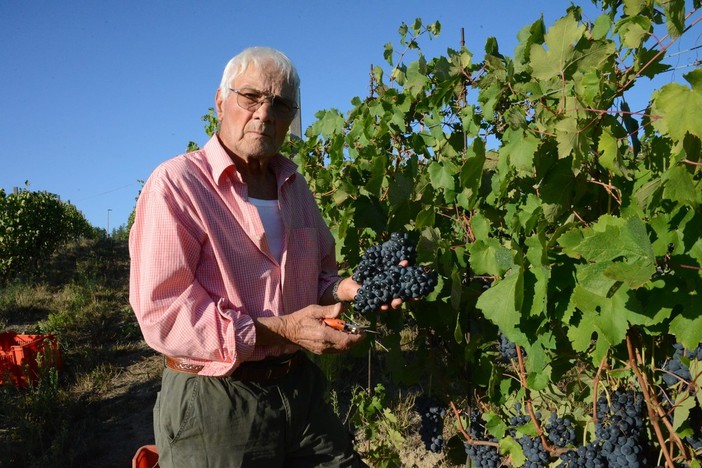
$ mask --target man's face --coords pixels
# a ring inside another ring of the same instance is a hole
[[[237,94],[230,91],[226,99],[222,99],[219,89],[216,96],[217,113],[220,120],[219,137],[226,148],[244,160],[255,159],[267,159],[277,153],[284,140],[294,116],[280,116],[274,112],[270,102],[266,101],[256,109],[248,110],[240,106],[237,102]],[[271,68],[263,66],[257,67],[252,65],[231,83],[230,87],[237,90],[250,89],[282,97],[295,103],[295,89],[287,83],[284,78],[273,72]]]

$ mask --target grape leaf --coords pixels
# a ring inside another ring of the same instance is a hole
[[[684,75],[684,77],[691,85],[693,90],[702,92],[702,68],[698,68]]]
[[[433,160],[428,169],[432,185],[436,188],[440,188],[446,190],[454,190],[454,174],[458,173],[456,166],[451,162],[441,163]]]
[[[523,286],[523,275],[520,267],[514,272],[507,276],[502,280],[494,283],[490,288],[481,294],[477,301],[476,305],[490,321],[496,324],[509,340],[515,343],[519,344],[527,342],[525,335],[516,328],[521,319],[521,307],[524,293]]]
[[[689,88],[678,83],[671,83],[664,86],[658,91],[654,93],[652,101],[652,114],[661,117],[652,121],[652,125],[659,131],[677,141],[681,141],[687,132],[702,139],[702,89],[696,88]],[[695,83],[699,83],[699,73],[695,73],[688,79]]]
[[[593,226],[581,230],[582,237],[562,236],[559,241],[563,248],[565,253],[574,258],[583,257],[590,261],[597,262],[617,259],[621,257],[632,259],[643,259],[652,263],[655,256],[646,231],[646,226],[641,219],[635,216],[625,219],[603,214]]]
[[[508,456],[511,460],[514,466],[523,466],[527,460],[525,456],[522,447],[512,436],[508,436],[503,438],[499,439],[499,450],[501,455]]]
[[[488,411],[483,414],[483,419],[485,422],[485,427],[488,432],[497,438],[502,438],[506,434],[507,428],[506,424],[502,420],[498,415],[491,411]]]
[[[673,200],[693,206],[697,206],[698,189],[696,189],[695,184],[691,175],[683,166],[677,166],[670,169],[665,175],[663,197],[669,200]]]
[[[690,412],[696,405],[695,399],[691,398],[687,392],[682,392],[677,395],[674,407],[673,416],[672,427],[674,431],[677,431],[683,424],[689,420]]]
[[[561,159],[573,155],[578,159],[584,155],[588,149],[586,138],[581,133],[578,127],[578,122],[576,118],[572,116],[568,116],[557,123],[555,127],[556,133],[556,139],[558,143],[558,154]]]
[[[500,156],[508,156],[511,164],[521,173],[531,174],[534,169],[534,156],[541,141],[530,132],[525,132],[522,130],[513,130],[509,129],[505,134],[503,138],[503,146],[499,149]]]
[[[592,31],[593,39],[598,40],[605,38],[610,29],[612,25],[612,21],[609,15],[605,14],[601,14],[595,21]]]
[[[618,141],[609,128],[604,128],[598,144],[598,150],[600,151],[601,155],[599,159],[600,164],[613,173],[617,175],[622,175],[621,166],[621,159],[619,153]]]
[[[340,132],[343,128],[345,120],[338,110],[334,109],[329,110],[318,111],[314,116],[318,119],[308,130],[308,132],[317,133],[325,138],[329,138],[335,133]]]
[[[581,38],[585,29],[585,25],[580,25],[571,12],[570,14],[560,19],[552,26],[548,30],[544,37],[547,50],[542,46],[534,43],[530,48],[531,62],[534,77],[543,80],[547,80],[561,74],[565,69],[567,65],[573,57],[574,47],[575,43]]]
[[[651,29],[651,21],[649,18],[642,16],[632,16],[621,19],[617,24],[615,28],[619,34],[622,42],[626,47],[633,49],[640,47],[642,43],[648,36]]]
[[[646,0],[624,0],[624,11],[627,16],[635,16],[639,14],[648,3]]]
[[[670,331],[687,349],[694,349],[700,343],[702,343],[702,316],[699,312],[699,298],[696,297],[694,302],[692,298],[683,312],[677,315],[671,320],[670,327]]]
[[[484,240],[478,240],[469,246],[471,268],[477,274],[483,275],[500,276],[515,265],[512,256],[512,252],[501,244],[498,239],[490,238]]]

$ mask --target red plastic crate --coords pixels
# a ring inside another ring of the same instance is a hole
[[[0,337],[0,384],[11,382],[18,387],[25,387],[38,380],[40,367],[54,367],[60,370],[63,368],[62,357],[56,338],[52,335],[26,335],[13,332],[1,332]]]

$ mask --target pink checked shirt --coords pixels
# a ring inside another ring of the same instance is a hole
[[[130,233],[130,301],[147,344],[163,354],[187,359],[188,363],[204,365],[201,375],[218,376],[228,375],[242,362],[295,351],[295,346],[257,346],[255,328],[252,318],[284,315],[317,303],[325,289],[338,278],[333,238],[304,179],[296,170],[296,164],[281,155],[276,155],[269,163],[277,178],[279,204],[285,228],[282,260],[279,264],[270,251],[256,207],[247,201],[247,187],[215,135],[202,150],[179,156],[161,164],[146,182],[137,203],[136,218]]]

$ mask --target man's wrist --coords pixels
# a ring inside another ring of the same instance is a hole
[[[332,289],[332,297],[335,302],[347,303],[351,302],[346,300],[341,299],[338,293],[338,289],[343,279],[339,279],[333,284]]]

